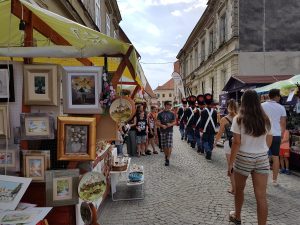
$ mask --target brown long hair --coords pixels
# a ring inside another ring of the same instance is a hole
[[[267,132],[271,127],[270,121],[268,117],[261,106],[258,94],[253,90],[248,90],[243,93],[240,109],[237,118],[237,122],[240,126],[242,122],[245,128],[245,133],[252,136],[257,137],[258,137],[267,133]]]
[[[234,99],[230,99],[229,101],[228,99],[227,105],[227,109],[229,109],[236,114],[237,114],[238,108],[236,101]]]

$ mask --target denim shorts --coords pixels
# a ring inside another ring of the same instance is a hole
[[[136,140],[137,144],[142,144],[146,143],[147,139],[147,135],[144,135],[140,136],[136,136]]]

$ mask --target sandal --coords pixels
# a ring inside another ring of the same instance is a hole
[[[237,220],[235,216],[235,211],[230,211],[229,216],[229,221],[234,223],[236,225],[241,225],[241,220]]]
[[[146,156],[146,154],[144,153],[140,154],[143,156]]]
[[[153,151],[153,154],[158,154],[158,152],[157,151]]]

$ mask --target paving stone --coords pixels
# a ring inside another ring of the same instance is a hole
[[[143,165],[145,172],[145,199],[137,201],[124,201],[114,202],[109,198],[105,201],[102,209],[99,214],[99,223],[102,225],[161,225],[195,225],[206,225],[210,224],[219,225],[232,224],[228,222],[228,214],[230,210],[234,209],[233,196],[226,192],[229,187],[229,180],[226,175],[227,171],[226,160],[223,149],[219,148],[213,151],[213,158],[212,162],[206,161],[204,156],[200,155],[185,142],[180,140],[179,132],[175,128],[174,135],[174,148],[169,168],[164,166],[164,157],[162,153],[154,155],[132,159],[131,163]],[[270,177],[267,191],[269,208],[268,225],[300,225],[300,178],[292,175],[290,176],[279,174],[279,187],[272,186]],[[245,225],[256,225],[256,204],[252,184],[251,177],[249,177],[245,191],[245,199],[242,214],[242,219]]]

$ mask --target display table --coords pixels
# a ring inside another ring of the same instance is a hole
[[[111,185],[111,192],[112,200],[114,201],[129,200],[133,200],[144,199],[144,179],[138,182],[130,182],[128,178],[129,171],[131,159],[129,157],[126,170],[122,171],[110,171]],[[140,195],[137,195],[137,190],[140,189]]]

